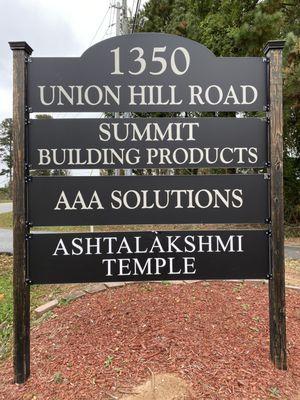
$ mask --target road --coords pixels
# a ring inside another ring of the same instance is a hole
[[[0,253],[11,253],[13,252],[12,239],[12,231],[9,229],[1,229],[0,227]],[[300,259],[300,246],[294,246],[289,245],[285,246],[285,257],[287,258],[296,259]],[[2,213],[12,211],[12,203],[0,203],[0,213]]]
[[[285,256],[286,258],[295,259],[300,259],[300,246],[290,246],[286,245],[285,248]]]
[[[8,203],[0,203],[0,213],[5,213],[11,211],[12,211],[12,203],[10,202],[6,202]]]
[[[13,238],[12,231],[8,229],[1,229],[0,227],[0,253],[12,253],[12,244]],[[4,213],[12,211],[12,204],[11,202],[7,202],[5,203],[0,203],[0,213]]]
[[[11,248],[13,247],[12,242],[13,244],[13,239],[12,230],[8,229],[4,229],[0,228],[0,253],[12,253],[13,249]]]

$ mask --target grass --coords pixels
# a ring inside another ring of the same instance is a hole
[[[13,201],[9,199],[0,199],[0,203],[9,203]]]
[[[63,383],[63,379],[64,380],[62,373],[61,375],[61,372],[56,372],[53,377],[53,381],[57,384],[59,384]]]
[[[12,228],[12,212],[7,212],[5,213],[0,213],[0,228]]]
[[[12,283],[12,269],[13,257],[11,256],[0,254],[0,361],[5,359],[11,353],[13,318],[13,306]],[[32,325],[35,325],[54,315],[52,311],[43,315],[39,319],[33,312],[35,308],[53,299],[62,297],[62,295],[68,293],[72,290],[80,288],[81,284],[74,284],[72,285],[37,285],[31,287],[31,317]],[[300,285],[300,260],[286,260],[286,274],[287,284],[296,285]],[[153,291],[151,285],[145,282],[141,287],[142,290]],[[238,293],[242,288],[243,283],[239,283],[233,290]],[[61,299],[59,306],[67,306],[69,301]],[[112,359],[109,355],[106,362],[108,367],[112,363]],[[243,309],[247,312],[249,308],[247,304],[242,304]],[[163,282],[164,285],[168,285],[170,282]],[[253,318],[254,322],[257,319]]]
[[[285,226],[285,236],[288,238],[296,238],[300,236],[300,226],[296,224],[294,225],[289,225]]]
[[[9,350],[13,319],[12,306],[13,302],[12,295],[12,282],[11,265],[11,261],[12,257],[4,256],[0,255],[0,359],[4,358],[7,354]]]
[[[88,226],[48,226],[44,227],[43,226],[39,227],[35,227],[31,229],[32,232],[36,231],[63,232],[88,232],[90,231],[90,227]]]
[[[49,227],[37,227],[32,229],[35,230],[45,231],[68,232],[85,232],[90,230],[90,226],[83,226],[79,227],[69,226],[68,227],[62,226],[64,227],[58,226],[53,226]],[[4,228],[8,229],[12,228],[12,212],[7,212],[5,213],[0,213],[0,228]]]
[[[117,231],[121,232],[126,231],[154,231],[159,230],[176,230],[180,231],[185,230],[213,230],[242,229],[266,229],[266,225],[262,224],[256,224],[256,226],[237,224],[239,225],[231,225],[229,229],[228,224],[207,224],[205,225],[195,224],[157,225],[151,225],[126,225],[94,226],[94,232],[112,232]],[[37,227],[33,227],[30,231],[61,232],[90,232],[90,226],[41,226]],[[12,212],[8,212],[6,213],[0,213],[0,228],[12,228]],[[290,227],[286,227],[286,238],[300,237],[299,225],[298,227]]]
[[[266,229],[266,225],[262,224],[256,224],[255,226],[238,224],[238,225],[210,224],[203,225],[197,224],[193,224],[159,225],[151,225],[121,225],[99,226],[96,225],[93,227],[95,232],[134,231],[141,231],[172,230],[176,230],[180,231],[185,230],[213,230],[242,229]],[[61,232],[90,232],[90,226],[41,226],[37,227],[33,227],[30,231]],[[12,212],[8,212],[6,213],[0,213],[0,228],[12,228]],[[298,238],[300,234],[299,226],[286,226],[285,231],[285,238]]]
[[[1,254],[0,255],[0,361],[6,359],[11,352],[12,340],[13,316],[13,304],[12,281],[12,269],[13,257]],[[55,298],[59,298],[63,294],[67,293],[72,289],[79,286],[77,285],[39,285],[31,287],[31,318],[33,325],[40,322],[54,314],[52,312],[45,314],[39,318],[33,312],[35,308]]]
[[[105,361],[104,362],[104,367],[107,368],[111,366],[113,361],[114,357],[113,355],[108,355]]]

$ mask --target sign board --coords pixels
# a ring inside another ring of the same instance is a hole
[[[194,41],[178,36],[156,33],[136,33],[138,34],[120,36],[103,41],[91,47],[79,58],[64,58],[32,57],[28,67],[28,104],[33,112],[122,112],[131,111],[136,112],[197,111],[263,111],[267,103],[266,92],[266,65],[260,57],[217,57],[204,46]]]
[[[265,231],[236,230],[236,231],[172,231],[150,232],[78,233],[33,234],[29,240],[30,278],[33,284],[42,283],[104,282],[159,280],[232,279],[266,279],[269,273],[269,238]]]
[[[196,279],[269,279],[270,337],[270,357],[280,369],[286,369],[283,203],[282,80],[281,74],[283,41],[269,42],[265,50],[266,57],[215,57],[205,46],[182,37],[157,33],[140,33],[108,39],[93,46],[78,58],[29,58],[33,50],[24,42],[10,42],[14,55],[14,122],[13,126],[14,160],[13,170],[14,236],[14,355],[15,381],[22,384],[30,374],[30,291],[28,283],[110,282],[115,281]],[[30,177],[30,169],[91,168],[100,168],[252,168],[268,167],[268,173],[186,176]],[[268,231],[249,230],[219,231],[195,231],[31,234],[31,226],[103,225],[148,224],[154,225],[165,224],[202,224],[268,223]],[[54,113],[114,113],[131,112],[132,119],[94,119],[30,121],[31,112]],[[219,112],[250,112],[267,111],[268,123],[252,118],[219,118]],[[170,113],[171,118],[137,118],[138,113]],[[203,112],[213,112],[213,118],[202,118]]]
[[[158,224],[199,223],[264,223],[269,216],[268,181],[263,174],[249,175],[227,175],[173,176],[149,176],[119,177],[115,176],[93,177],[32,177],[32,181],[28,185],[29,221],[33,226],[82,225]]]
[[[218,168],[222,167],[231,168],[235,167],[250,168],[265,167],[268,160],[267,147],[267,122],[256,118],[206,118],[148,118],[78,119],[52,119],[32,120],[29,129],[29,154],[28,163],[31,169],[56,169],[61,168],[68,169],[99,168],[103,169],[126,168]]]

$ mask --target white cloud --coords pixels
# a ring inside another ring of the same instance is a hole
[[[33,56],[63,57],[74,56],[79,56],[89,47],[91,40],[109,8],[110,0],[62,0],[14,0],[9,2],[5,0],[0,0],[1,13],[0,18],[0,35],[1,39],[0,48],[0,67],[1,71],[0,78],[1,103],[0,110],[0,120],[11,116],[12,110],[11,102],[12,94],[12,53],[8,46],[8,41],[25,41],[34,49]],[[94,41],[100,41],[108,29],[110,11],[104,20],[103,24]]]
[[[91,45],[91,41],[99,27],[100,23],[104,21],[92,43],[95,43],[115,34],[115,26],[108,27],[110,23],[114,23],[115,11],[113,7],[106,13],[111,3],[117,2],[114,0],[9,0],[0,0],[0,35],[1,39],[0,46],[0,121],[12,116],[12,53],[8,45],[8,41],[25,41],[34,49],[33,56],[62,57],[79,56]],[[128,5],[132,10],[135,6],[136,0],[127,0]],[[6,177],[1,177],[0,188],[4,182]],[[83,174],[83,170],[73,172]],[[91,173],[87,170],[86,175]]]

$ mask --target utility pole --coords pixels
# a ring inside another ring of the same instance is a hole
[[[128,19],[127,14],[127,0],[122,0],[122,7],[121,5],[119,1],[118,1],[114,7],[116,8],[116,36],[127,34],[129,33]],[[132,175],[132,170],[130,169],[124,169],[124,173],[127,177],[128,176]],[[124,118],[130,118],[130,113],[126,111],[123,115]],[[119,176],[121,171],[122,170],[116,169],[115,171],[115,175]],[[114,116],[116,117],[114,118],[120,118],[120,113],[116,112]],[[122,13],[121,15],[121,11],[122,9]]]
[[[122,0],[122,34],[126,35],[127,34],[129,33],[128,19],[127,12],[127,0]]]
[[[117,2],[115,6],[114,6],[116,9],[116,36],[122,35],[121,34],[121,7],[120,2]]]
[[[121,34],[121,6],[119,0],[114,6],[116,9],[116,36],[120,36]],[[115,169],[115,175],[118,176],[120,175],[121,170],[119,169]],[[115,118],[120,118],[120,114],[121,113],[117,112],[113,114]]]
[[[122,34],[125,35],[129,34],[129,29],[127,11],[127,0],[122,0]],[[132,169],[126,169],[125,168],[124,173],[126,176],[131,176],[132,174]],[[124,114],[124,118],[130,118],[130,114],[129,112],[125,112]]]

